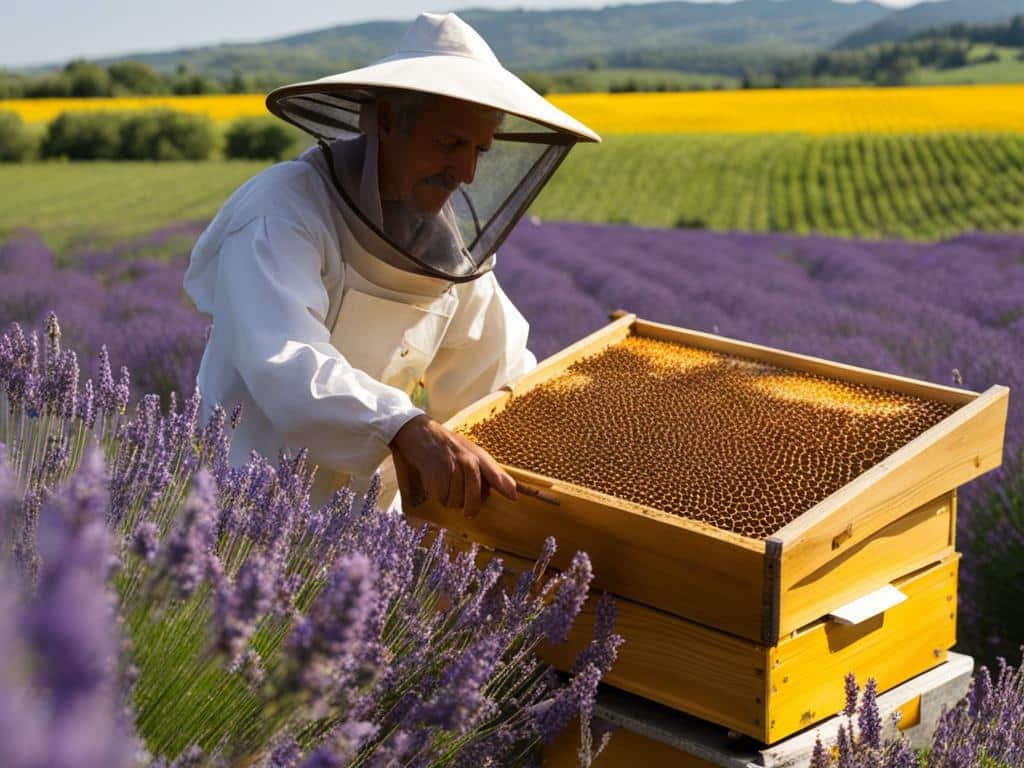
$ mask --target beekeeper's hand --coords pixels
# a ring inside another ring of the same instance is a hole
[[[512,501],[517,498],[515,480],[502,469],[486,450],[423,414],[407,422],[396,434],[390,444],[402,499],[412,507],[432,498],[437,499],[444,507],[461,508],[467,517],[475,516],[491,487]]]

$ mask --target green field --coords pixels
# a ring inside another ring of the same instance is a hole
[[[262,162],[211,161],[192,163],[118,163],[114,162],[34,163],[0,166],[0,241],[17,228],[28,227],[39,233],[51,248],[62,254],[80,247],[110,245],[151,231],[169,223],[210,218],[231,191],[266,165]]]
[[[736,89],[740,84],[740,78],[724,74],[710,74],[664,69],[654,69],[601,67],[594,69],[570,69],[547,72],[526,73],[522,76],[535,89],[548,93],[579,92],[607,92],[617,90],[638,90],[642,91],[669,90]]]
[[[712,135],[612,136],[601,145],[580,146],[534,205],[533,212],[546,218],[630,223],[660,226],[699,226],[719,230],[783,231],[804,234],[812,232],[852,236],[936,239],[969,230],[1024,230],[1024,135],[948,135],[920,136],[730,136]]]
[[[938,85],[996,83],[1017,83],[1024,82],[1024,61],[1021,57],[1024,49],[1000,47],[994,49],[999,57],[999,61],[982,61],[994,48],[988,45],[974,45],[970,52],[968,65],[949,69],[939,69],[931,67],[918,68],[907,77],[907,84],[918,85]]]
[[[602,144],[577,147],[530,210],[541,218],[735,230],[777,231],[855,236],[936,239],[971,230],[1024,230],[1024,135],[841,136],[813,137],[790,135],[724,136],[720,135],[611,135]],[[174,222],[209,219],[232,190],[263,167],[265,163],[212,161],[199,163],[33,163],[0,167],[0,241],[20,226],[34,229],[61,255],[86,247],[121,242]]]

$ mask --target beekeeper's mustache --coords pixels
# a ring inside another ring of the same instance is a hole
[[[423,180],[427,185],[439,187],[449,192],[455,191],[460,185],[460,183],[451,179],[442,173],[427,178]]]

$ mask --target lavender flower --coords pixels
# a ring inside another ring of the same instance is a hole
[[[608,593],[603,593],[597,604],[594,636],[588,647],[580,653],[574,664],[573,671],[578,672],[588,665],[593,665],[604,674],[612,668],[617,657],[619,648],[625,641],[622,636],[615,634],[614,629],[617,616],[617,612],[614,601]]]
[[[154,561],[158,548],[158,543],[159,531],[156,525],[150,521],[142,521],[136,527],[131,539],[131,551],[138,556],[147,561]]]
[[[45,353],[19,329],[0,336],[0,392],[34,392],[20,401],[43,404],[55,425],[39,455],[19,454],[30,477],[52,477],[53,483],[32,483],[23,502],[17,487],[0,522],[34,534],[20,537],[15,556],[35,557],[40,596],[47,594],[53,545],[49,520],[63,521],[56,530],[84,537],[87,530],[113,536],[125,558],[120,568],[111,553],[92,559],[95,577],[116,583],[131,643],[120,649],[127,659],[114,670],[114,722],[123,722],[124,684],[134,684],[135,722],[156,765],[198,765],[221,759],[196,750],[195,744],[214,744],[227,762],[260,763],[272,757],[294,766],[303,756],[281,746],[300,733],[308,761],[344,765],[429,764],[438,760],[464,766],[511,759],[552,731],[565,716],[588,715],[602,670],[590,662],[565,689],[531,652],[543,635],[565,633],[589,586],[589,562],[580,554],[565,575],[546,585],[543,572],[555,545],[550,541],[535,572],[521,576],[518,589],[505,591],[500,560],[478,569],[474,551],[451,560],[443,534],[425,545],[426,530],[374,508],[379,478],[359,505],[351,492],[341,492],[319,511],[309,508],[312,473],[305,452],[280,457],[276,466],[256,455],[243,467],[230,466],[225,410],[212,408],[214,419],[199,427],[200,399],[168,397],[169,411],[156,397],[142,396],[130,418],[126,413],[128,374],[116,386],[102,354],[97,384],[86,383],[96,418],[89,417],[80,394],[73,408],[53,407],[78,369],[72,351],[62,348],[53,319]],[[602,667],[615,656],[609,605],[601,609],[601,636],[588,653]],[[45,376],[50,360],[65,361],[69,375]],[[83,676],[81,688],[99,680]],[[104,628],[121,626],[107,618]]]
[[[120,645],[115,633],[116,602],[105,586],[113,558],[99,500],[102,495],[102,465],[90,460],[65,491],[43,504],[38,531],[42,565],[34,597],[15,610],[10,603],[0,613],[0,670],[0,763],[6,766],[129,766],[135,762],[137,747],[122,713],[117,662]],[[14,583],[0,557],[0,592]],[[15,710],[7,709],[13,700],[21,701]]]
[[[593,701],[596,696],[600,673],[593,665],[587,667],[576,675],[571,685],[560,690],[557,694],[530,707],[530,714],[537,718],[542,739],[546,742],[553,740],[582,709],[592,711]]]
[[[591,564],[585,553],[577,552],[568,568],[562,576],[553,600],[538,620],[539,628],[551,643],[564,643],[568,637],[569,629],[582,608],[587,596],[592,574]]]
[[[859,691],[855,676],[849,672],[844,679],[845,706],[843,712],[846,717],[851,718],[856,714],[858,701]]]
[[[293,684],[301,685],[313,698],[313,705],[316,710],[330,702],[324,697],[331,697],[348,682],[347,678],[357,670],[372,645],[372,627],[368,625],[367,618],[377,598],[368,559],[360,555],[344,556],[335,566],[323,591],[310,607],[307,616],[300,619],[288,640],[288,648],[293,668]]]
[[[252,553],[246,560],[237,574],[234,584],[228,583],[227,579],[217,579],[214,617],[214,631],[218,648],[227,654],[232,661],[240,659],[246,643],[255,631],[257,623],[267,611],[274,595],[274,574],[270,569],[266,560],[258,553]]]
[[[877,702],[877,682],[872,678],[867,681],[863,692],[858,719],[858,727],[861,740],[871,749],[877,749],[881,747],[882,725]]]
[[[201,470],[193,477],[192,490],[186,502],[178,528],[168,537],[163,547],[166,575],[173,580],[178,594],[184,600],[193,594],[200,584],[215,543],[217,512],[212,481],[208,472]]]

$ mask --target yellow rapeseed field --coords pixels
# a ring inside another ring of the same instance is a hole
[[[240,117],[267,114],[264,95],[238,94],[223,95],[169,96],[151,96],[108,98],[74,98],[28,99],[0,101],[0,109],[15,110],[26,123],[47,123],[64,111],[94,110],[122,111],[157,108],[168,108],[191,113],[205,113],[216,121],[227,121]]]
[[[1024,85],[985,85],[884,88],[781,89],[664,93],[592,94],[552,94],[551,101],[600,133],[772,133],[789,132],[813,134],[904,133],[946,131],[1024,132]],[[207,114],[217,122],[266,113],[263,95],[218,95],[210,96],[146,97],[107,99],[50,99],[2,101],[0,109],[14,109],[28,123],[45,123],[67,109],[123,110],[162,107]]]
[[[675,93],[566,94],[551,98],[555,104],[600,133],[650,132],[739,133],[768,133],[791,132],[811,134],[894,133],[968,131],[1024,132],[1024,85],[989,85],[981,86],[743,90]]]

